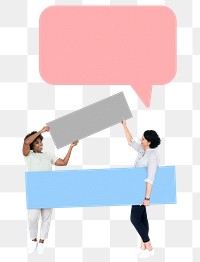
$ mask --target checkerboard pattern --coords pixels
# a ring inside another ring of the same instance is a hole
[[[130,212],[130,207],[110,207],[59,209],[54,210],[49,238],[46,242],[46,251],[44,255],[27,255],[28,232],[24,174],[26,167],[21,151],[24,136],[29,132],[41,129],[47,122],[123,90],[134,117],[126,122],[133,134],[138,140],[146,129],[155,129],[162,138],[162,144],[159,149],[161,161],[161,165],[177,165],[177,193],[178,201],[177,205],[165,205],[147,207],[150,221],[150,235],[152,243],[155,248],[155,256],[147,260],[157,262],[169,262],[177,260],[184,262],[200,262],[200,207],[200,124],[200,21],[199,16],[200,0],[81,0],[44,0],[40,1],[30,0],[7,0],[0,2],[0,115],[1,122],[0,135],[0,210],[0,261],[9,262],[16,260],[22,262],[62,262],[66,261],[75,262],[127,262],[138,261],[135,253],[140,240],[129,220]],[[46,7],[60,4],[71,5],[165,5],[173,10],[177,17],[177,74],[172,82],[164,86],[153,86],[151,107],[146,109],[130,86],[50,86],[40,78],[38,66],[38,33],[39,15]],[[120,124],[96,134],[81,141],[73,150],[68,169],[91,168],[128,167],[134,165],[135,153],[127,144]],[[45,134],[44,145],[45,150],[54,153],[58,156],[63,157],[69,148],[56,150],[49,134]]]

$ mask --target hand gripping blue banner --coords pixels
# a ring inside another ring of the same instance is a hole
[[[38,172],[26,172],[26,192],[27,208],[56,208],[79,207],[102,206],[113,206],[136,205],[141,203],[145,196],[146,183],[143,181],[147,176],[147,172],[146,168],[110,168],[112,169],[74,170]],[[176,189],[175,166],[163,166],[158,168],[151,195],[151,204],[176,204]]]

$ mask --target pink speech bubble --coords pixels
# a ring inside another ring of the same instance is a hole
[[[98,84],[99,85],[121,85],[130,84],[146,106],[150,106],[151,93],[153,84],[165,84],[172,80],[176,72],[176,18],[173,12],[169,8],[162,6],[52,6],[44,10],[40,16],[39,41],[39,53],[40,73],[42,78],[47,82],[51,84],[86,85]]]

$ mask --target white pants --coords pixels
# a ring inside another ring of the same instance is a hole
[[[52,210],[54,209],[28,209],[28,221],[29,227],[30,237],[32,240],[36,238],[37,238],[38,230],[38,222],[41,214],[41,222],[40,235],[40,239],[47,239],[51,220]]]

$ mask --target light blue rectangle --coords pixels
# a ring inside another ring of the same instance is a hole
[[[144,180],[147,176],[147,172],[146,168],[115,168],[114,169],[72,170],[39,172],[26,172],[26,186],[27,208],[54,208],[77,207],[104,206],[111,206],[136,205],[141,203],[145,196],[145,192],[146,184]],[[151,204],[176,204],[176,189],[175,166],[164,166],[158,168],[151,195]]]

